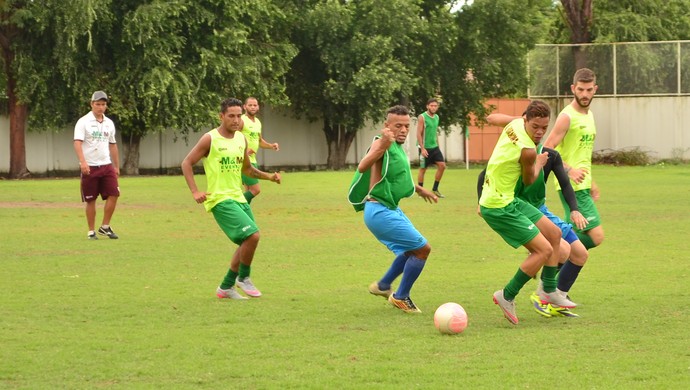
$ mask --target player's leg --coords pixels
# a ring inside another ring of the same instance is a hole
[[[96,199],[86,202],[85,213],[89,230],[89,238],[92,238],[92,233],[95,238],[95,229],[96,207]]]
[[[95,231],[96,205],[96,201],[99,194],[99,180],[96,176],[82,174],[80,182],[81,199],[85,204],[85,214],[89,231],[88,230],[87,237],[88,239],[97,240],[98,238]]]
[[[239,246],[233,255],[229,269],[221,284],[221,289],[227,289],[236,284],[245,291],[248,295],[256,297],[262,295],[255,287],[249,278],[251,271],[251,266],[260,237],[259,230],[254,221],[249,205],[245,203],[239,203],[233,200],[227,200],[218,204],[211,210],[219,226],[230,239]]]
[[[246,191],[244,192],[244,196],[249,204],[260,192],[260,188],[259,179],[247,176],[242,173],[242,182],[245,186]],[[259,166],[252,162],[252,166],[256,168]]]
[[[390,285],[398,276],[402,275],[400,285],[394,294],[389,294],[389,301],[397,307],[407,312],[420,312],[409,297],[411,288],[421,273],[431,249],[426,239],[417,231],[409,220],[400,209],[391,210],[377,202],[370,201],[365,204],[364,216],[365,224],[375,237],[397,255],[390,267],[378,283],[378,287],[382,292],[391,289]],[[372,292],[373,283],[369,291]]]

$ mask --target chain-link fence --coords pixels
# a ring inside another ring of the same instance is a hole
[[[675,96],[690,95],[690,41],[666,41],[664,42],[646,42],[572,45],[538,45],[528,55],[529,66],[530,88],[528,93],[531,98],[555,98],[573,96],[570,89],[573,74],[578,68],[587,67],[595,71],[597,76],[598,96]]]

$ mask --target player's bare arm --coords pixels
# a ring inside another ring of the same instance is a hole
[[[373,142],[367,154],[363,157],[358,166],[358,172],[363,173],[372,168],[375,162],[376,162],[382,158],[385,152],[395,140],[395,136],[393,131],[387,127],[381,130],[381,137]]]
[[[523,148],[521,152],[520,162],[522,169],[522,178],[524,185],[531,185],[537,178],[541,170],[548,159],[548,153],[537,154],[536,149],[532,148]]]
[[[419,115],[417,123],[417,133],[416,135],[418,144],[420,147],[422,156],[426,158],[427,156],[428,158],[428,153],[424,146],[425,124],[424,117],[421,115]]]
[[[431,191],[420,186],[416,184],[415,187],[415,192],[427,202],[432,203],[438,203],[438,196],[436,195]]]
[[[208,134],[204,134],[201,138],[188,154],[182,162],[181,167],[186,182],[196,202],[200,204],[206,200],[207,192],[199,191],[194,178],[193,166],[209,153],[211,142],[211,136]]]
[[[116,143],[110,143],[109,146],[109,150],[112,163],[116,173],[116,176],[120,177],[120,171],[119,154],[118,147]]]
[[[250,177],[262,180],[268,180],[280,184],[281,180],[280,174],[278,172],[270,173],[265,172],[258,169],[251,165],[249,157],[249,148],[245,147],[244,159],[243,160],[242,173]],[[245,138],[245,146],[248,144]]]
[[[83,142],[82,140],[74,140],[74,148],[78,158],[80,170],[83,175],[89,175],[90,173],[90,169],[87,162],[86,163],[82,148]]]
[[[486,119],[488,124],[494,126],[504,127],[510,123],[514,119],[520,118],[520,116],[513,116],[505,114],[497,113],[493,113],[486,117]]]
[[[273,149],[274,151],[278,151],[280,150],[279,145],[278,143],[270,143],[261,137],[260,140],[259,146],[264,149]]]
[[[567,132],[570,126],[570,117],[565,114],[560,114],[556,120],[552,129],[543,145],[548,148],[555,149],[557,145],[561,143]]]

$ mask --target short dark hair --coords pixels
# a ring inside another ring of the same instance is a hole
[[[532,100],[527,107],[524,113],[526,120],[530,120],[534,118],[550,118],[550,109],[548,105],[544,102],[540,100]]]
[[[575,73],[573,79],[573,85],[577,84],[579,82],[587,83],[592,82],[596,83],[596,76],[594,72],[590,69],[586,68],[579,68]]]
[[[432,103],[439,103],[438,99],[436,98],[430,98],[429,100],[428,98],[426,105],[428,105]]]
[[[251,96],[250,96],[245,99],[244,104],[247,104],[249,100],[251,100],[252,99],[257,101],[258,104],[258,98]]]
[[[223,100],[221,103],[221,108],[220,113],[225,113],[229,107],[237,106],[241,108],[243,105],[242,101],[238,99],[234,98],[230,98]]]
[[[409,109],[405,106],[401,105],[397,105],[392,107],[387,110],[386,114],[401,115],[408,115],[408,117],[410,112]]]

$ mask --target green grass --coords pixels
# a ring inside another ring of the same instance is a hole
[[[440,188],[448,197],[433,206],[416,197],[402,201],[401,207],[430,242],[433,254],[411,294],[424,313],[408,316],[366,292],[369,283],[384,274],[393,256],[367,232],[361,217],[345,201],[351,172],[285,173],[282,186],[263,181],[262,192],[252,206],[262,234],[253,269],[253,279],[265,296],[245,302],[218,300],[214,294],[235,248],[217,227],[211,215],[194,203],[182,177],[122,177],[122,194],[112,225],[122,239],[88,242],[77,178],[0,182],[0,388],[247,388],[251,389],[322,388],[358,389],[363,388],[537,388],[660,389],[685,388],[690,382],[690,334],[688,323],[690,260],[689,166],[595,167],[595,174],[603,195],[598,204],[607,238],[602,247],[594,249],[571,295],[579,304],[580,319],[542,318],[531,310],[527,292],[536,287],[532,281],[518,298],[519,326],[510,325],[491,301],[491,294],[507,282],[526,253],[509,247],[476,215],[476,170],[448,169]],[[447,301],[459,302],[468,311],[470,322],[464,334],[441,336],[432,325],[434,308]],[[549,207],[559,215],[563,212],[550,184]]]

